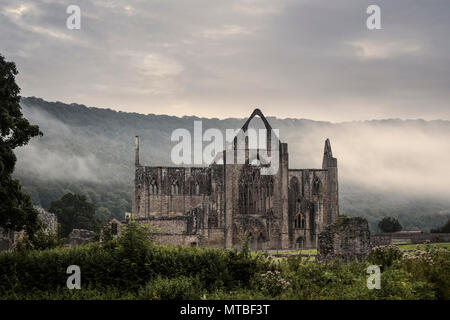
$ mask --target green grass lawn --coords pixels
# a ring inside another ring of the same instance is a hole
[[[408,244],[398,245],[399,248],[404,251],[405,250],[413,250],[417,248],[421,249],[422,250],[426,248],[427,246],[431,246],[437,248],[446,248],[450,250],[450,242],[441,242],[443,243],[439,243],[421,244]]]
[[[409,244],[405,242],[401,243],[395,243],[393,244],[397,246],[402,250],[404,251],[409,250],[413,250],[417,248],[423,250],[428,246],[432,245],[430,246],[437,248],[446,248],[450,250],[450,242],[437,243],[425,244]],[[302,254],[317,255],[317,249],[299,249],[297,250],[291,250],[283,251],[281,250],[277,251],[273,250],[269,251],[269,253],[276,256],[277,253],[281,255],[293,255]],[[276,258],[279,259],[284,259],[282,258]]]
[[[287,258],[283,255],[294,256],[300,254],[316,256],[317,254],[317,249],[300,249],[296,250],[270,250],[265,252],[273,256],[275,261],[280,261]],[[417,248],[424,250],[427,246],[431,246],[437,248],[446,248],[450,250],[450,242],[439,243],[423,244],[409,244],[405,242],[393,243],[403,251],[409,250],[413,250]],[[254,251],[250,253],[254,256],[263,253]],[[314,257],[311,257],[311,261],[314,260]],[[277,255],[281,255],[278,258]]]
[[[316,255],[317,253],[317,249],[299,249],[295,250],[269,250],[268,252],[271,254],[295,255],[300,254],[309,254]]]
[[[425,249],[426,247],[431,245],[432,247],[441,248],[446,248],[450,250],[450,242],[433,243],[427,244],[409,244],[405,242],[401,243],[395,243],[393,244],[397,246],[402,250],[411,250],[415,249],[419,246],[419,249]],[[287,254],[308,254],[317,255],[317,249],[298,249],[300,250],[284,251],[280,251],[280,253]]]
[[[298,251],[300,252],[298,253],[306,254],[310,254],[317,255],[317,249],[302,249]]]

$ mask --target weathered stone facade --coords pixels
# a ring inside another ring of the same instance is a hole
[[[227,161],[227,150],[222,151],[222,162],[217,161],[206,167],[160,167],[142,166],[139,162],[139,140],[136,136],[136,164],[132,211],[133,220],[150,222],[161,230],[156,240],[161,243],[210,246],[230,248],[240,246],[245,233],[252,237],[250,245],[253,249],[313,248],[317,246],[318,234],[328,225],[334,222],[338,216],[338,183],[337,160],[333,157],[329,140],[325,144],[322,169],[289,169],[288,145],[278,140],[274,145],[268,135],[265,152],[269,155],[276,150],[279,154],[279,168],[273,175],[261,175],[261,168],[266,165],[261,159],[262,149],[250,149],[246,139],[244,148],[245,162],[240,165],[236,159],[236,153],[239,148],[235,138],[233,146],[235,161]],[[247,132],[249,122],[256,116],[260,117],[269,133],[272,128],[259,109],[255,110],[242,128],[242,132]],[[254,159],[249,159],[249,154],[257,154],[258,165],[254,165]]]
[[[38,212],[38,217],[41,222],[42,222],[43,226],[43,231],[48,234],[57,232],[58,224],[56,215],[47,211],[41,207],[37,206],[33,206]]]
[[[48,234],[57,232],[57,219],[56,215],[47,211],[39,206],[33,206],[38,212],[38,219],[42,222],[43,231]],[[7,232],[0,227],[0,251],[6,251],[13,250],[16,244],[24,235],[24,231],[17,232],[13,231]]]
[[[114,218],[113,218],[101,229],[99,237],[101,242],[102,241],[109,240],[109,238],[114,238],[119,237],[121,233],[123,228],[123,224],[118,220]]]
[[[69,235],[67,240],[66,245],[78,245],[91,242],[94,242],[96,238],[96,233],[92,231],[83,229],[73,229],[71,233]]]
[[[329,260],[336,258],[340,258],[344,261],[351,261],[357,259],[361,259],[367,256],[371,249],[370,233],[368,223],[366,219],[358,217],[346,218],[348,217],[341,217],[334,223],[321,232],[319,236],[318,259],[322,261]]]

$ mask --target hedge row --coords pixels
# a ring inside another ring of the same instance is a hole
[[[260,259],[242,255],[235,251],[227,250],[149,245],[143,250],[133,252],[125,249],[115,242],[104,245],[95,243],[68,248],[59,248],[50,250],[7,253],[0,255],[0,290],[14,290],[25,291],[33,289],[50,290],[65,284],[69,275],[65,273],[69,265],[76,265],[80,267],[82,285],[101,286],[112,286],[130,289],[136,288],[143,285],[158,275],[170,278],[176,276],[197,276],[207,289],[218,287],[232,287],[238,285],[246,285],[253,274],[259,270],[263,270],[265,263]]]
[[[100,243],[38,251],[11,252],[0,255],[0,290],[4,291],[23,292],[30,290],[52,290],[65,285],[68,277],[66,271],[69,265],[76,265],[80,267],[82,286],[99,287],[114,286],[125,290],[136,289],[145,285],[151,280],[158,276],[169,278],[184,276],[189,277],[197,277],[204,287],[209,290],[216,288],[230,288],[236,286],[246,286],[254,273],[267,268],[267,261],[244,252],[238,252],[233,250],[213,249],[204,249],[193,247],[156,245],[146,240],[135,225],[120,239],[104,243]]]

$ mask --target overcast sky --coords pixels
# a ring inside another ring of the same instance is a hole
[[[333,121],[395,118],[450,119],[450,0],[332,1],[304,0],[289,1],[275,0],[233,0],[160,1],[140,0],[40,1],[0,0],[0,53],[17,64],[20,73],[17,79],[24,96],[36,96],[51,101],[74,102],[87,105],[148,114],[191,115],[222,118],[247,116],[256,105],[267,115]],[[69,30],[66,26],[66,7],[76,3],[81,9],[81,30]],[[367,30],[367,6],[374,3],[381,7],[381,30]]]

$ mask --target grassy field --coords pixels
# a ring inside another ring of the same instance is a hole
[[[274,256],[276,260],[283,259],[285,255],[293,256],[301,254],[304,255],[310,255],[314,256],[317,255],[317,249],[301,249],[297,250],[287,250],[285,251],[281,250],[275,251],[277,250],[272,250],[268,251],[268,254]],[[430,246],[437,248],[446,248],[450,250],[450,242],[437,243],[423,244],[409,244],[405,242],[395,243],[393,244],[397,246],[403,251],[418,249],[423,250]]]
[[[441,243],[420,244],[406,244],[398,245],[399,248],[404,251],[407,250],[413,250],[418,248],[422,250],[426,249],[427,247],[431,246],[435,248],[445,248],[450,249],[450,242],[443,242]]]

